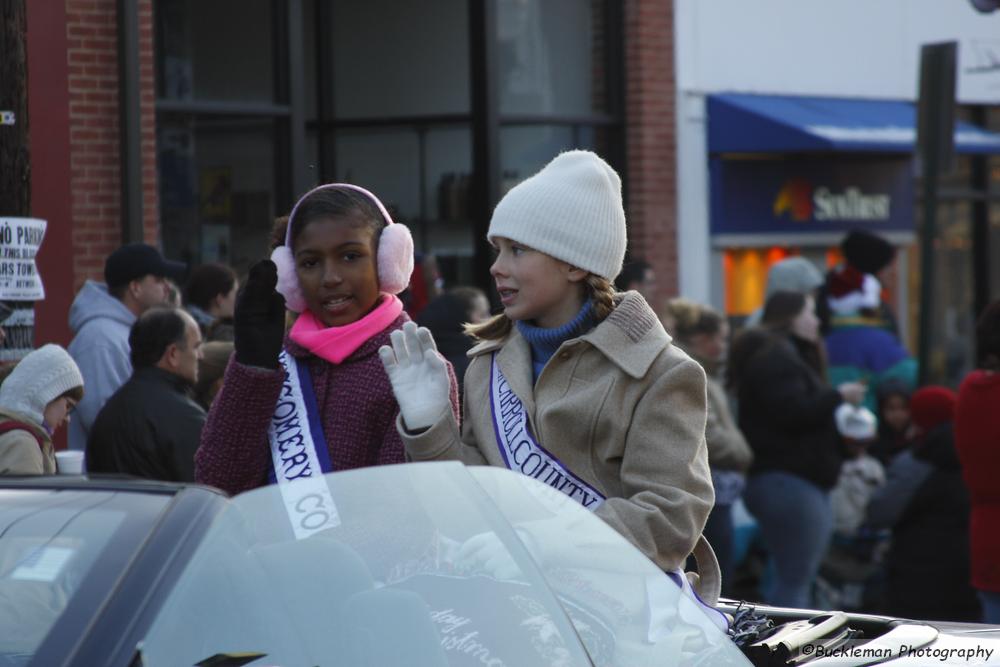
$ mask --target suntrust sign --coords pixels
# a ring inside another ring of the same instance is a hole
[[[887,194],[867,194],[856,188],[847,188],[843,193],[835,193],[824,187],[818,187],[815,192],[813,198],[815,209],[814,217],[818,220],[835,220],[884,221],[890,219],[891,197]]]
[[[803,179],[792,179],[784,184],[778,192],[773,205],[774,216],[788,215],[792,220],[803,222],[811,219],[820,220],[881,221],[890,220],[891,208],[891,196],[886,193],[868,193],[858,187],[850,186],[842,191],[835,191],[824,185],[815,186]]]
[[[895,158],[862,159],[831,156],[827,158],[730,159],[712,158],[711,163],[711,222],[713,234],[779,233],[825,233],[863,227],[876,231],[913,231],[913,183],[908,160]]]

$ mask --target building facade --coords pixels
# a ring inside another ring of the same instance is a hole
[[[492,208],[503,193],[566,148],[591,148],[606,158],[624,177],[631,253],[654,265],[660,298],[677,292],[676,182],[672,3],[647,0],[431,0],[422,4],[386,0],[165,0],[62,0],[28,4],[29,111],[31,123],[33,214],[50,222],[37,260],[48,297],[36,305],[36,343],[70,340],[66,314],[76,290],[88,279],[101,279],[104,258],[122,242],[143,241],[160,245],[168,257],[193,264],[223,260],[241,271],[267,255],[271,226],[307,188],[322,182],[351,181],[371,188],[412,229],[418,252],[434,255],[446,284],[488,284],[489,249],[484,239]]]
[[[899,246],[895,274],[888,284],[905,340],[916,353],[920,300],[921,185],[913,158],[921,44],[949,41],[958,42],[956,156],[954,168],[941,178],[933,263],[934,286],[929,379],[954,384],[971,365],[973,324],[976,311],[1000,294],[1000,248],[1000,20],[1000,12],[978,13],[969,2],[938,3],[933,0],[846,1],[833,3],[774,0],[742,4],[718,0],[679,0],[675,1],[678,126],[678,180],[680,291],[717,304],[738,320],[760,305],[768,265],[790,254],[802,254],[823,268],[839,261],[837,246],[846,228],[862,227],[884,234]]]

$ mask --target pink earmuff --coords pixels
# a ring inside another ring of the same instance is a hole
[[[300,313],[305,310],[306,305],[295,270],[294,258],[290,246],[291,232],[297,210],[302,202],[317,191],[330,188],[342,188],[354,190],[367,196],[375,203],[387,223],[380,235],[378,253],[376,258],[380,291],[391,294],[398,294],[408,287],[414,264],[413,239],[407,226],[394,222],[382,203],[373,193],[359,186],[343,183],[319,185],[301,197],[292,209],[286,231],[285,244],[274,249],[271,258],[277,268],[278,279],[276,290],[285,297],[287,309]]]

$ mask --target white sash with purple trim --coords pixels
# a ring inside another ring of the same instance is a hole
[[[595,510],[606,500],[602,494],[575,475],[553,455],[543,448],[532,436],[529,423],[522,402],[514,393],[500,370],[494,352],[491,362],[491,407],[495,433],[500,453],[507,467],[533,478],[563,493],[589,510]]]
[[[278,484],[296,539],[304,539],[319,531],[340,525],[339,515],[323,475],[332,469],[308,369],[303,363],[291,357],[283,350],[278,356],[284,375],[280,394],[268,427],[268,437],[271,453],[269,480]]]

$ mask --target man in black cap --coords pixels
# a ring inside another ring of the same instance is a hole
[[[132,372],[128,339],[130,329],[138,316],[152,307],[163,305],[167,295],[165,278],[179,279],[185,268],[185,264],[165,260],[156,248],[143,244],[128,244],[114,251],[106,260],[104,271],[106,285],[88,280],[77,295],[70,309],[69,323],[76,336],[67,348],[82,372],[86,389],[83,401],[78,404],[69,428],[69,445],[71,449],[84,450],[89,432],[97,414],[111,395],[129,378]]]

